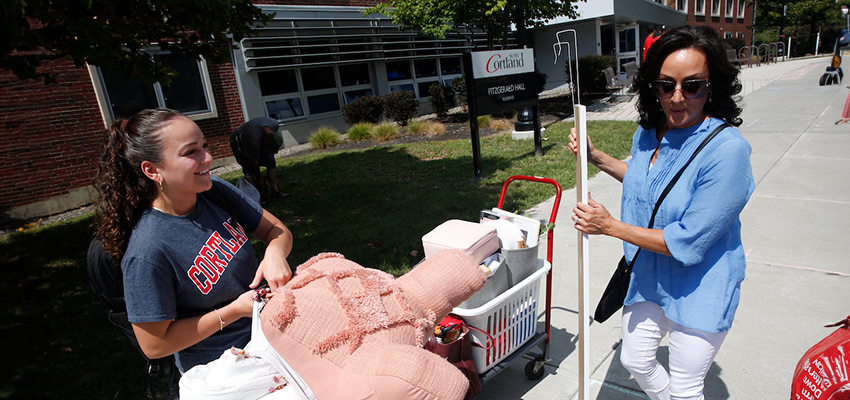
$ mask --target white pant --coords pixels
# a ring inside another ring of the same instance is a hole
[[[715,356],[728,332],[713,333],[685,327],[667,319],[663,311],[657,304],[650,302],[640,302],[624,308],[622,324],[623,343],[620,359],[622,364],[634,377],[646,394],[654,400],[688,399],[703,400],[704,379],[712,363]],[[669,374],[657,360],[656,355],[660,342],[669,332]]]

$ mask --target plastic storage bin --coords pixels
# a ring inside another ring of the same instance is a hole
[[[480,307],[471,309],[455,307],[452,312],[465,320],[468,324],[487,332],[487,335],[475,330],[470,330],[474,342],[482,346],[473,346],[472,355],[478,373],[482,374],[496,365],[520,347],[535,335],[537,326],[538,302],[541,278],[545,277],[551,266],[548,262],[542,259],[537,259],[535,271],[528,277],[503,293]]]
[[[494,227],[467,221],[453,219],[444,222],[422,237],[424,252],[426,258],[446,249],[458,249],[470,256],[474,262],[479,263],[499,249],[499,241]]]

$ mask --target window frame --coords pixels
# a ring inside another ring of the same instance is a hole
[[[728,18],[734,18],[735,6],[735,4],[733,0],[724,0],[725,2],[725,17]]]
[[[104,125],[108,128],[116,119],[110,100],[102,70],[100,66],[87,63],[87,67],[95,93],[98,105]],[[196,62],[198,65],[200,77],[200,83],[203,87],[202,91],[207,102],[207,109],[194,112],[183,112],[183,115],[194,121],[218,118],[217,108],[206,59],[201,56]],[[157,104],[160,107],[166,107],[165,98],[163,94],[162,86],[158,81],[148,85],[152,85],[156,94]],[[171,51],[164,51],[156,49],[151,49],[147,51],[151,57],[162,54],[171,54]]]
[[[695,0],[694,13],[694,15],[699,16],[705,16],[705,1],[707,0]],[[697,9],[699,5],[702,5],[701,9]]]
[[[739,19],[743,19],[745,18],[746,8],[746,2],[742,0],[736,0],[738,1],[737,8],[737,18]]]
[[[722,0],[710,0],[711,4],[711,16],[714,17],[719,17],[721,14],[721,10],[722,8],[720,2]],[[715,5],[717,6],[715,11]]]

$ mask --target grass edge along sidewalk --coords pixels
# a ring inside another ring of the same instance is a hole
[[[421,236],[449,218],[476,220],[481,209],[495,207],[504,179],[517,174],[541,176],[557,180],[565,191],[574,186],[575,157],[567,149],[570,121],[548,126],[543,157],[534,157],[533,140],[513,141],[509,133],[485,137],[481,142],[484,179],[474,181],[470,140],[413,143],[358,150],[320,153],[277,159],[282,191],[292,194],[289,198],[273,201],[266,207],[288,225],[295,235],[295,247],[288,260],[293,268],[319,252],[336,251],[365,266],[377,268],[399,276],[421,259]],[[117,328],[108,324],[105,307],[94,299],[86,277],[85,262],[92,217],[88,215],[7,235],[0,240],[4,278],[0,284],[2,303],[0,334],[6,341],[7,358],[0,368],[0,398],[52,398],[75,399],[108,398],[145,398],[147,385],[143,362]],[[590,121],[587,126],[597,147],[619,158],[627,157],[636,123],[620,121]],[[551,186],[520,182],[511,185],[504,209],[522,212],[552,196]],[[232,172],[223,176],[233,182],[242,173]],[[255,242],[261,255],[263,245]]]

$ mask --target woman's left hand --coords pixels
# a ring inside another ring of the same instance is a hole
[[[581,202],[577,203],[573,210],[574,214],[573,219],[575,228],[580,231],[589,234],[610,234],[612,226],[616,221],[602,204],[595,202],[588,193],[588,201],[586,204]]]
[[[256,288],[264,278],[269,285],[269,289],[273,292],[280,286],[284,285],[292,278],[292,271],[285,257],[274,252],[266,251],[263,259],[258,268],[253,281],[250,285],[251,288]]]
[[[264,277],[267,282],[271,291],[274,292],[278,287],[286,284],[291,278],[292,272],[286,258],[291,251],[292,247],[293,235],[279,219],[266,210],[263,210],[263,216],[254,234],[267,244],[263,259],[258,268],[254,279],[250,285],[251,288],[256,288]]]

